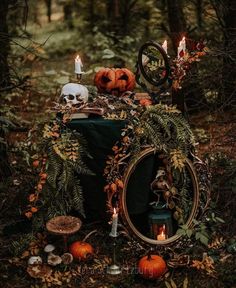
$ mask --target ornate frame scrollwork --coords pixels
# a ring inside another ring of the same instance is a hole
[[[155,245],[168,245],[172,244],[178,240],[182,236],[176,234],[171,237],[161,241],[149,238],[140,233],[136,228],[132,222],[129,215],[126,203],[127,189],[130,177],[135,170],[137,165],[144,159],[152,154],[159,153],[156,149],[152,147],[148,147],[143,151],[129,163],[125,171],[123,178],[124,187],[120,192],[118,196],[119,210],[123,221],[127,229],[132,236],[146,244]],[[195,219],[198,213],[200,195],[198,178],[193,163],[188,159],[186,159],[185,167],[189,173],[191,179],[193,190],[193,198],[191,211],[185,224],[189,227],[191,227],[193,223],[193,219]],[[109,199],[108,206],[112,206],[111,199]]]

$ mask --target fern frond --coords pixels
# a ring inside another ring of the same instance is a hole
[[[81,188],[79,180],[77,180],[73,188],[72,192],[72,196],[73,208],[78,211],[85,217],[85,214],[83,206],[83,201],[84,201],[83,197],[82,188]]]
[[[10,243],[10,247],[9,249],[11,253],[15,256],[18,256],[22,254],[27,248],[30,242],[32,242],[35,238],[33,234],[31,233],[27,234],[24,234],[20,236],[18,240],[13,241]]]
[[[84,162],[79,159],[78,158],[77,162],[71,162],[70,164],[73,168],[76,173],[86,175],[95,175],[84,163]]]

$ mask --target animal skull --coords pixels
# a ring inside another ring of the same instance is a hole
[[[79,104],[80,105],[81,105],[88,102],[88,89],[84,86],[80,84],[72,83],[68,83],[62,87],[60,98],[64,103],[71,106]]]

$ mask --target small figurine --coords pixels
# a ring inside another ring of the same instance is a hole
[[[163,193],[164,195],[164,192],[168,191],[170,187],[167,181],[166,180],[166,171],[161,167],[162,168],[158,169],[155,179],[152,182],[150,186],[151,186],[151,189],[153,192],[157,197],[157,201],[151,202],[150,205],[152,205],[157,206],[160,202],[160,193]]]
[[[174,187],[173,182],[173,178],[171,174],[171,171],[166,169],[168,167],[164,162],[165,168],[161,166],[158,170],[155,178],[150,185],[153,192],[157,197],[157,200],[150,203],[152,206],[156,207],[162,204],[161,208],[167,207],[165,208],[173,209],[175,206],[174,199],[178,197],[178,192],[176,188]],[[160,199],[161,195],[165,203],[161,203]]]

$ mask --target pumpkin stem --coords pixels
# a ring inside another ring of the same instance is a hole
[[[154,248],[151,248],[148,253],[147,258],[148,261],[152,260],[151,253],[152,255],[153,249]]]

